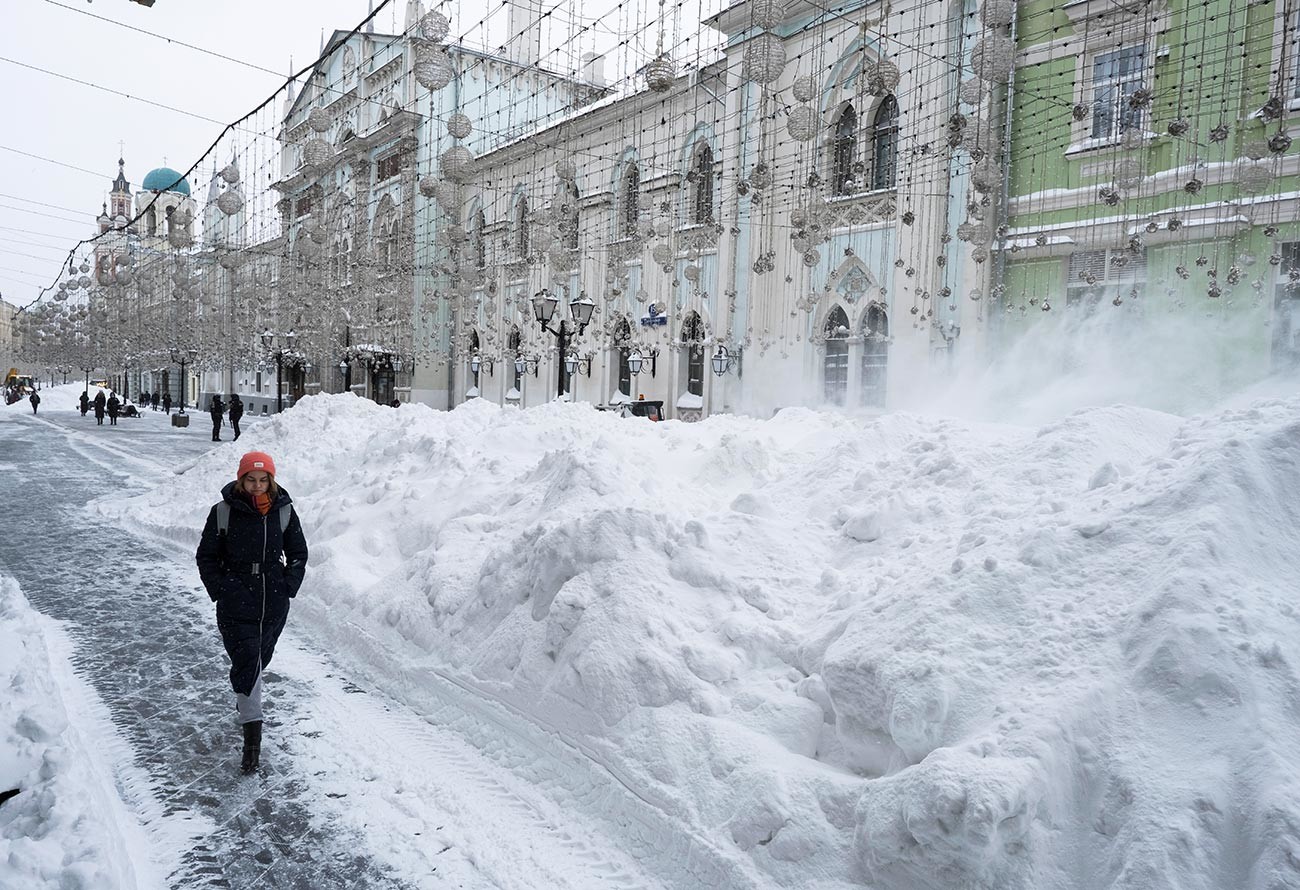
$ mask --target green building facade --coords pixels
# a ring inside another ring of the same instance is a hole
[[[1031,0],[1018,6],[1014,35],[1018,52],[1008,103],[1006,188],[991,271],[993,296],[1001,301],[1002,333],[1015,333],[1050,319],[1091,317],[1103,312],[1156,325],[1199,319],[1218,330],[1213,349],[1225,383],[1237,383],[1300,363],[1300,256],[1300,144],[1291,143],[1300,121],[1296,4],[1237,0],[1142,0]]]

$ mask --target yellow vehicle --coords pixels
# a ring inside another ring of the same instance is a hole
[[[26,397],[35,390],[34,380],[32,376],[20,374],[17,368],[10,368],[3,382],[3,394],[7,405]]]

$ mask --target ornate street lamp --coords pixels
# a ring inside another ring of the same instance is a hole
[[[569,303],[571,321],[559,319],[556,327],[551,326],[559,302],[558,298],[547,289],[543,289],[535,294],[532,300],[535,318],[541,328],[557,338],[557,397],[563,397],[565,391],[566,369],[569,341],[576,327],[576,335],[581,335],[591,320],[595,304],[584,294]],[[517,370],[521,367],[517,359],[516,364]]]
[[[713,370],[716,376],[721,377],[730,371],[732,367],[736,367],[738,378],[742,373],[741,363],[742,353],[739,348],[733,353],[728,351],[726,345],[718,344],[717,349],[711,360]]]

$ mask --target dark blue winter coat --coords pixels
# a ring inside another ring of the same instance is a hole
[[[261,515],[242,492],[236,492],[236,482],[230,482],[222,489],[222,498],[230,507],[229,527],[224,537],[218,530],[216,505],[210,510],[196,554],[196,559],[203,584],[212,600],[218,604],[218,620],[255,621],[284,616],[288,609],[288,600],[296,595],[304,579],[308,549],[297,513],[291,509],[290,521],[282,534],[280,509],[293,501],[283,488],[266,515]]]

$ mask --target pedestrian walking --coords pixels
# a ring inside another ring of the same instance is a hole
[[[97,421],[97,425],[103,425],[106,409],[106,397],[101,389],[93,401],[94,413]]]
[[[83,391],[79,398],[80,411],[83,417],[88,413],[90,402],[87,392]]]
[[[289,493],[277,484],[275,463],[267,453],[254,451],[244,454],[238,465],[236,480],[223,486],[221,500],[211,508],[195,555],[203,585],[216,606],[216,623],[231,663],[230,676],[239,721],[243,730],[242,772],[251,773],[259,768],[262,733],[263,668],[270,663],[279,636],[285,625],[291,601],[303,583],[309,550]]]
[[[165,411],[169,416],[170,414],[172,400],[170,392],[164,392],[162,398],[162,404]]]
[[[229,400],[228,416],[233,430],[233,441],[237,441],[240,436],[240,424],[244,411],[244,406],[242,400],[238,394],[232,393]]]
[[[211,398],[209,412],[213,422],[212,439],[214,442],[221,441],[220,432],[225,406],[219,395],[215,394]]]
[[[154,391],[151,395],[151,404],[152,410],[157,411],[159,407],[160,395],[158,391]]]
[[[107,398],[106,407],[110,421],[110,425],[116,425],[120,411],[121,403],[116,394],[111,391],[108,400]]]
[[[41,398],[37,392],[33,391],[29,397],[29,401],[32,407],[33,414],[36,415]]]

